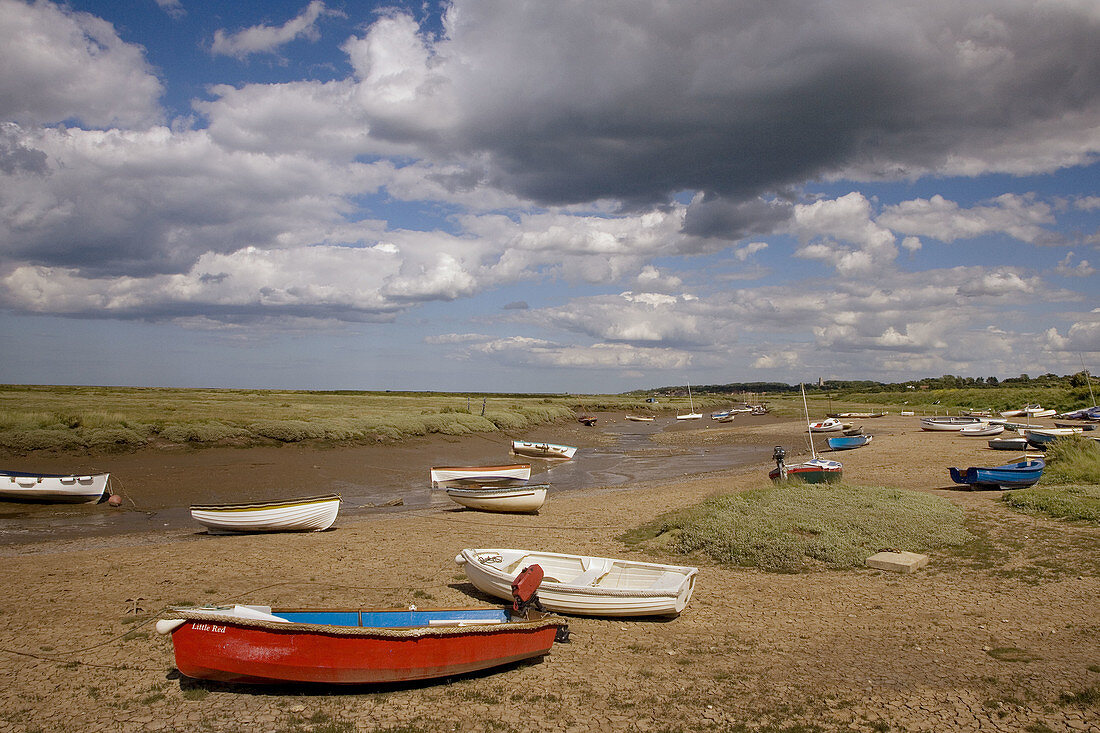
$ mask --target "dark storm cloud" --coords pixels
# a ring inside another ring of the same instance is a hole
[[[639,204],[664,200],[679,190],[703,191],[741,200],[823,176],[857,172],[863,176],[897,177],[921,172],[968,173],[1049,170],[1096,152],[1095,128],[1100,117],[1100,16],[1088,4],[1015,2],[875,2],[860,0],[809,3],[762,0],[650,4],[615,2],[553,5],[507,0],[457,2],[450,39],[439,50],[456,63],[447,70],[465,118],[458,137],[473,150],[489,153],[496,184],[544,203],[576,203],[608,196]]]

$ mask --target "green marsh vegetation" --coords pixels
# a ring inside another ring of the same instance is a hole
[[[1045,454],[1046,466],[1041,481],[1033,487],[1006,492],[1003,499],[1008,505],[1023,511],[1036,512],[1063,519],[1100,522],[1100,444],[1091,439],[1080,436],[1066,436],[1055,441],[1049,446]]]
[[[755,567],[776,572],[799,572],[819,565],[835,569],[862,567],[867,557],[883,549],[923,552],[942,547],[963,544],[974,538],[963,526],[963,512],[948,500],[925,493],[888,488],[854,486],[846,484],[806,484],[792,480],[753,490],[714,497],[696,506],[664,516],[621,537],[624,542],[683,555],[702,553],[719,562]]]
[[[253,445],[304,442],[344,444],[398,440],[435,433],[449,435],[499,431],[516,431],[547,422],[572,419],[581,411],[677,409],[677,399],[657,406],[646,404],[643,396],[470,394],[395,392],[253,390],[42,386],[0,385],[0,448],[20,453],[38,450],[123,450],[162,445]],[[711,399],[704,404],[726,404],[728,400]]]

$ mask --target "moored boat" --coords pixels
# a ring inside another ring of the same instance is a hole
[[[191,505],[190,510],[192,518],[204,526],[213,534],[322,531],[328,529],[334,522],[339,511],[340,497],[337,493],[319,496],[261,502],[209,505]]]
[[[577,421],[586,426],[594,426],[597,421],[597,417],[590,415],[582,415],[577,417]]]
[[[462,487],[460,486],[517,485],[525,483],[531,478],[531,464],[510,464],[508,465],[476,466],[437,466],[430,469],[431,488]]]
[[[467,508],[483,511],[506,513],[537,513],[547,500],[548,484],[512,487],[495,487],[447,488],[446,493],[453,501]]]
[[[859,435],[829,437],[826,441],[831,450],[837,451],[853,449],[865,446],[872,442],[873,436],[858,434]]]
[[[620,559],[574,555],[515,549],[464,549],[455,559],[473,585],[483,592],[501,598],[507,598],[514,578],[528,565],[538,564],[546,574],[539,589],[539,600],[548,610],[571,614],[601,616],[633,616],[678,615],[690,600],[698,568],[667,565]]]
[[[956,484],[1007,489],[1025,488],[1038,482],[1046,463],[1041,459],[1032,459],[1015,463],[992,467],[970,467],[962,471],[954,467],[948,469],[952,479]]]
[[[541,442],[522,441],[512,440],[512,454],[531,457],[568,460],[573,458],[577,450],[577,447]]]
[[[266,607],[170,608],[169,617],[158,621],[155,627],[160,634],[171,634],[177,669],[186,677],[219,682],[259,684],[286,683],[361,684],[390,683],[446,677],[488,669],[546,655],[567,624],[560,618],[530,611],[525,619],[501,608],[372,610],[368,609],[272,609]]]
[[[838,432],[845,429],[843,422],[836,418],[828,418],[826,419],[809,425],[809,432]]]
[[[636,415],[628,414],[624,416],[627,421],[642,422],[653,422],[656,418],[653,416],[642,416]]]
[[[8,471],[0,471],[0,501],[40,502],[45,503],[96,503],[106,495],[109,473],[87,474],[51,474]]]
[[[926,417],[921,419],[920,424],[921,429],[927,431],[960,431],[964,428],[983,424],[979,418],[967,417]]]

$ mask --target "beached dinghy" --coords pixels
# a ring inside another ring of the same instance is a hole
[[[698,568],[656,564],[627,560],[512,549],[464,549],[454,560],[463,567],[470,582],[482,592],[501,598],[509,598],[512,581],[527,565],[538,564],[546,574],[539,589],[539,599],[545,608],[552,611],[581,615],[626,617],[631,616],[676,615],[682,611],[691,597]]]
[[[998,435],[1004,432],[1005,428],[1004,424],[985,423],[980,423],[963,427],[959,432],[960,435],[968,437],[988,437]]]
[[[331,527],[339,512],[340,496],[336,494],[275,501],[212,505],[194,505],[190,507],[191,516],[212,534],[322,531]]]
[[[624,418],[629,421],[640,422],[653,422],[656,418],[653,416],[643,416],[627,414]]]
[[[541,442],[522,441],[512,440],[512,454],[539,458],[568,460],[573,458],[577,450],[577,447]]]
[[[993,467],[969,467],[964,472],[954,467],[949,468],[950,477],[957,484],[988,488],[1016,489],[1028,487],[1038,482],[1046,463],[1041,459],[1033,459],[1020,462]]]
[[[495,487],[447,488],[446,493],[455,502],[468,508],[482,511],[508,513],[537,513],[546,501],[548,486],[547,484],[513,487]]]
[[[809,425],[809,432],[839,432],[845,429],[843,422],[836,418],[828,418],[826,419]]]
[[[82,475],[50,474],[30,473],[11,471],[0,471],[0,501],[16,501],[58,503],[94,503],[100,501],[106,493],[109,473]]]
[[[547,655],[556,640],[567,641],[568,632],[565,620],[533,611],[516,611],[526,605],[517,589],[514,609],[486,608],[477,609],[323,610],[283,610],[252,606],[177,608],[155,625],[160,634],[171,634],[177,668],[186,677],[221,682],[262,684],[281,683],[364,684],[402,682],[446,677],[493,668]]]
[[[531,478],[531,464],[511,464],[509,465],[477,466],[437,466],[430,469],[431,484],[433,488],[459,487],[463,486],[518,485],[525,483]]]
[[[921,429],[925,431],[960,431],[967,427],[973,427],[983,424],[979,418],[967,417],[926,417],[921,419],[920,424]]]
[[[1083,433],[1083,428],[1077,427],[1071,428],[1032,428],[1023,430],[1023,435],[1029,444],[1034,447],[1044,450],[1054,441],[1061,437],[1065,437]]]
[[[814,426],[809,422],[809,414],[805,396],[804,385],[800,385],[804,406],[804,414],[807,422],[812,459],[788,466],[785,462],[786,450],[781,446],[775,446],[772,459],[776,461],[776,467],[769,472],[769,478],[773,481],[797,480],[807,483],[833,483],[841,481],[843,477],[843,467],[840,462],[817,457],[813,441]],[[841,430],[845,429],[844,424],[833,418],[829,418],[838,424]]]
[[[1003,437],[1001,438],[995,438],[988,441],[989,448],[996,450],[1009,450],[1019,452],[1026,450],[1028,446],[1027,438],[1023,437]]]
[[[873,436],[858,434],[858,435],[831,437],[827,438],[827,442],[831,450],[836,451],[853,449],[865,446],[872,442]]]

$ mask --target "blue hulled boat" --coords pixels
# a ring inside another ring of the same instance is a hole
[[[827,442],[831,450],[835,451],[852,449],[871,444],[873,436],[869,435],[851,435],[853,436],[832,437],[828,438]]]
[[[956,484],[969,485],[977,487],[1012,489],[1025,488],[1038,482],[1046,463],[1041,459],[1034,459],[993,467],[969,467],[963,472],[954,467],[949,468],[951,478]]]

